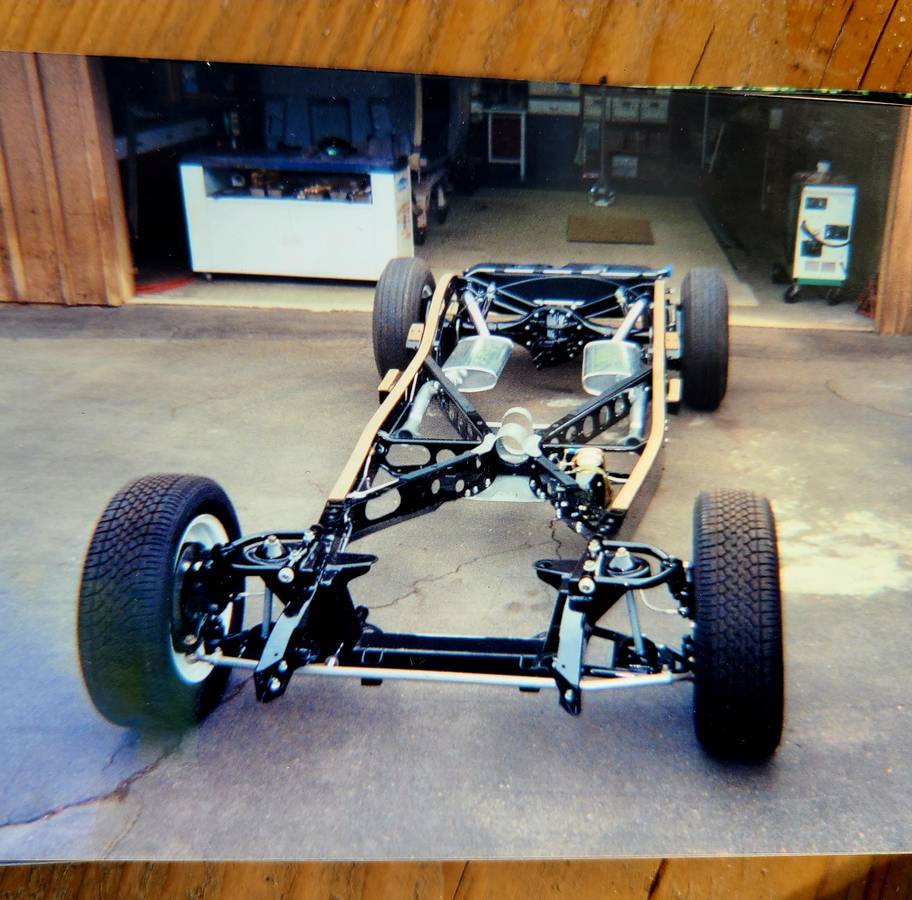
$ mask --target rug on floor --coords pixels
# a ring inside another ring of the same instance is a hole
[[[567,241],[573,242],[644,244],[655,244],[650,222],[645,219],[607,215],[570,215],[567,224]]]

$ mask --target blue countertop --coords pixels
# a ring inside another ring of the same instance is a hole
[[[372,158],[365,155],[358,155],[330,157],[324,154],[309,156],[299,153],[277,153],[255,154],[223,153],[193,153],[181,158],[181,164],[194,164],[212,168],[251,169],[262,169],[292,171],[311,171],[331,173],[397,172],[407,167],[407,160],[404,156],[397,159],[383,158]]]

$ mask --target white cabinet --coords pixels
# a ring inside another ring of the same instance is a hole
[[[199,157],[181,162],[180,171],[193,271],[204,272],[376,280],[390,257],[413,256],[411,187],[408,167],[379,169],[345,160],[337,169],[330,162],[266,157]]]

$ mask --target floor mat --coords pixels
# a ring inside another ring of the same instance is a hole
[[[629,217],[589,215],[570,215],[567,222],[567,241],[574,242],[640,244],[654,244],[655,242],[649,220]]]

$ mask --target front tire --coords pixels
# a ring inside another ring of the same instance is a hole
[[[85,559],[78,603],[78,641],[81,669],[90,697],[100,713],[113,724],[142,728],[179,729],[202,719],[218,702],[228,681],[229,669],[192,661],[180,643],[192,626],[179,608],[179,585],[191,553],[239,538],[240,530],[235,510],[222,489],[210,479],[185,475],[154,475],[130,483],[114,496],[97,524]],[[224,632],[237,631],[243,616],[241,600],[232,599],[218,616]],[[232,585],[232,594],[242,590],[241,579]]]
[[[717,491],[699,495],[694,508],[695,631],[694,636],[694,711],[696,735],[709,754],[725,758],[762,759],[772,754],[780,742],[784,715],[784,675],[781,602],[776,527],[768,500],[746,491]]]
[[[373,311],[373,345],[376,364],[381,376],[391,369],[405,369],[415,352],[407,348],[408,331],[413,323],[424,321],[428,305],[435,291],[435,280],[427,264],[422,258],[395,258],[388,262],[381,275],[376,287]]]
[[[703,411],[713,411],[719,407],[726,393],[729,358],[729,303],[726,283],[716,268],[699,268],[689,271],[683,281],[680,289],[682,325],[682,370],[684,399],[691,408]]]

